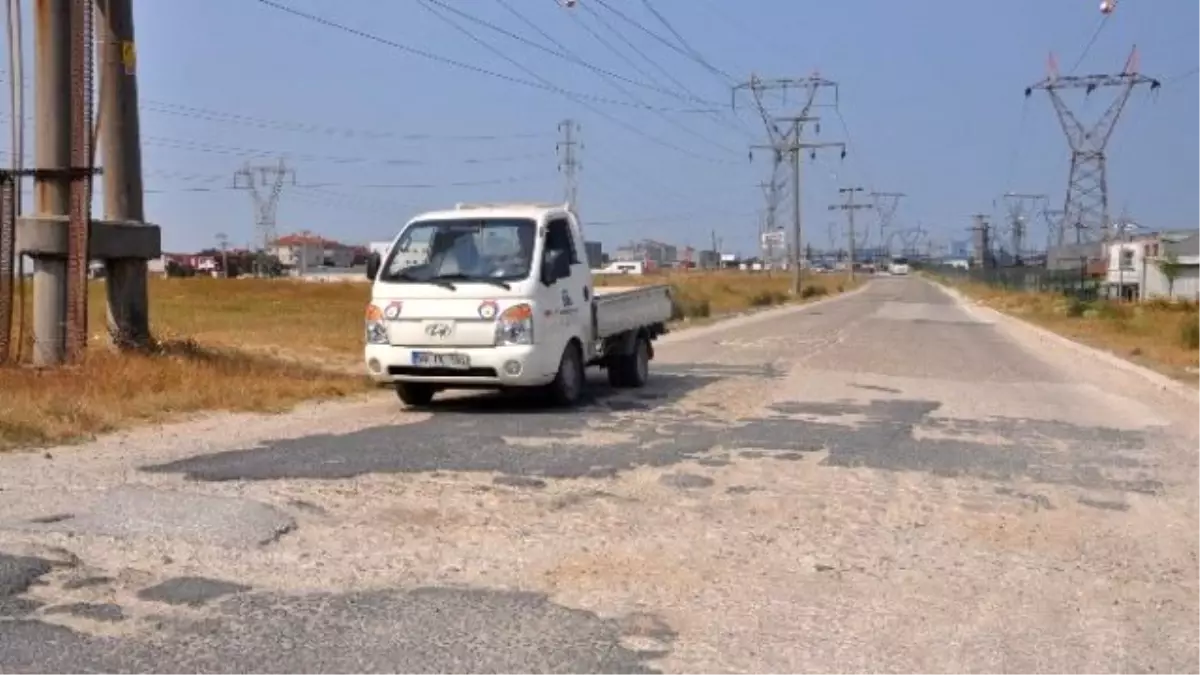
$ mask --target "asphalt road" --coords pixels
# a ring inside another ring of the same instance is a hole
[[[223,415],[105,438],[85,446],[0,457],[0,671],[620,672],[1037,671],[1198,671],[1197,404],[1004,322],[994,323],[920,279],[880,278],[861,292],[799,311],[787,310],[669,336],[660,344],[651,385],[637,392],[613,392],[598,381],[586,406],[573,413],[540,410],[533,401],[474,394],[441,402],[433,414],[403,412],[392,396],[312,407],[281,417]]]

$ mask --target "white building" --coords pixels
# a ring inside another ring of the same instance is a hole
[[[1107,245],[1105,280],[1110,296],[1143,299],[1166,297],[1178,299],[1197,299],[1200,295],[1200,234],[1196,231],[1177,231],[1134,237],[1127,241],[1111,242]],[[1174,266],[1176,277],[1173,284],[1163,271],[1169,266]]]

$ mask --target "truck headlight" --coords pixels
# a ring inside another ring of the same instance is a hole
[[[387,329],[385,323],[383,310],[374,304],[368,304],[365,314],[365,339],[368,344],[388,344],[388,339]]]
[[[528,345],[533,343],[533,308],[528,304],[518,304],[507,309],[497,318],[495,340],[496,345]]]

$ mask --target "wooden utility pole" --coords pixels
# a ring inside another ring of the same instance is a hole
[[[854,199],[855,193],[863,192],[864,188],[860,187],[851,187],[849,188],[839,188],[838,192],[846,196],[847,201],[843,204],[829,205],[829,210],[841,210],[846,212],[848,217],[849,257],[849,277],[852,283],[855,279],[856,244],[855,233],[855,211],[862,209],[872,209],[872,204],[855,204]]]
[[[105,219],[137,225],[144,222],[143,187],[132,0],[96,0],[100,15],[98,24],[100,63],[99,83],[100,143],[105,174],[103,179]],[[138,258],[113,258],[106,261],[108,329],[114,345],[123,349],[144,348],[150,341],[146,260]]]

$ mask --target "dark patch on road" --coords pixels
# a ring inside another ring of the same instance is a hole
[[[480,472],[539,478],[610,478],[639,466],[659,467],[707,457],[715,446],[778,447],[778,452],[803,451],[810,447],[794,436],[794,424],[787,421],[756,420],[732,425],[709,414],[662,405],[651,414],[632,416],[619,414],[609,405],[587,405],[576,411],[547,413],[540,407],[531,408],[533,415],[512,414],[522,400],[484,397],[471,407],[458,400],[425,421],[401,426],[382,426],[340,435],[324,435],[274,441],[260,447],[200,456],[142,469],[157,473],[179,472],[196,481],[271,480],[287,478],[342,479],[372,473]],[[715,373],[751,373],[761,378],[776,371],[770,368],[725,368],[701,363],[696,374],[663,375],[652,381],[671,398],[715,380]],[[580,437],[592,431],[609,431],[633,436],[629,442],[606,444],[600,453]],[[508,444],[504,439],[534,436],[550,439],[538,447]]]
[[[544,488],[548,485],[544,480],[522,476],[501,475],[493,478],[493,484],[519,488],[527,488],[540,489]]]
[[[762,491],[762,488],[742,485],[735,485],[727,488],[726,491],[728,494],[745,495],[755,492]]]
[[[25,592],[53,569],[54,565],[53,561],[31,556],[17,556],[0,553],[0,618],[18,618],[31,613],[43,605],[40,602],[19,596]],[[0,659],[4,651],[0,649]],[[0,645],[4,644],[0,638]]]
[[[42,611],[46,614],[65,614],[97,621],[112,623],[123,621],[126,617],[123,610],[119,605],[112,603],[95,603],[80,602],[49,607]]]
[[[662,485],[678,489],[698,489],[712,486],[714,483],[713,479],[703,476],[686,473],[674,473],[670,474],[665,474],[659,477],[658,482]]]
[[[1161,491],[1161,484],[1140,475],[1151,469],[1143,455],[1147,443],[1143,432],[1073,425],[1065,422],[1008,418],[968,420],[931,417],[941,404],[931,401],[894,399],[857,403],[782,403],[771,408],[780,416],[796,420],[791,432],[810,446],[824,446],[829,455],[822,461],[822,466],[861,467],[897,471],[918,471],[946,477],[968,476],[1001,482],[1025,477],[1041,483],[1072,485],[1085,488],[1130,491]],[[913,429],[917,424],[951,438],[913,438]],[[967,439],[971,437],[1003,437],[1011,445],[999,445]]]
[[[174,605],[200,606],[221,596],[252,590],[250,586],[201,577],[176,577],[137,592],[137,597],[142,600]]]
[[[324,517],[329,515],[329,512],[324,508],[312,502],[302,499],[289,499],[287,504],[299,510],[310,514]]]
[[[697,460],[697,464],[709,467],[722,467],[730,465],[731,463],[726,457],[704,457]]]
[[[1054,510],[1054,507],[1047,496],[1041,494],[1021,492],[1009,487],[1001,486],[995,488],[995,493],[1006,496],[1010,496],[1033,503],[1037,507],[1048,510]]]
[[[50,560],[29,556],[16,556],[0,553],[0,599],[16,596],[26,592],[28,588],[53,569],[54,565]]]
[[[162,630],[149,637],[112,638],[87,635],[48,623],[24,620],[0,622],[0,670],[51,672],[504,672],[653,673],[645,661],[664,655],[664,650],[638,651],[621,646],[623,636],[644,636],[667,644],[675,638],[669,626],[646,614],[613,621],[588,612],[555,605],[542,594],[475,589],[427,588],[406,592],[396,591],[309,595],[251,594],[237,595],[220,603],[216,614],[194,622],[163,622]]]
[[[904,393],[901,390],[883,386],[863,384],[854,383],[850,383],[850,386],[861,389],[896,394]]]
[[[65,521],[75,518],[74,514],[68,513],[62,513],[32,518],[28,522],[39,524],[51,524]]]
[[[1128,511],[1130,507],[1128,503],[1115,501],[1100,500],[1082,497],[1077,500],[1082,505],[1098,509],[1123,512]]]
[[[259,447],[198,456],[142,469],[150,472],[185,474],[188,479],[208,481],[303,479],[343,479],[374,473],[479,472],[536,479],[609,478],[640,467],[660,468],[690,461],[719,461],[732,447],[740,458],[796,460],[818,449],[829,453],[821,465],[924,472],[946,477],[967,476],[999,481],[1027,478],[1036,482],[1156,494],[1163,486],[1147,477],[1152,468],[1144,461],[1145,433],[1106,428],[1084,427],[1061,422],[1008,418],[970,420],[933,417],[939,402],[915,399],[777,404],[764,416],[731,423],[707,412],[673,406],[671,400],[726,373],[767,375],[769,368],[722,368],[699,363],[692,369],[652,380],[663,400],[649,413],[625,415],[600,402],[569,412],[530,408],[531,414],[513,414],[521,400],[491,399],[455,401],[425,421],[399,426],[382,426],[339,435],[331,434],[273,441]],[[605,431],[628,436],[628,440],[597,447],[588,444],[585,434]],[[507,443],[506,438],[538,437],[546,441],[536,446]],[[917,425],[943,438],[912,437]],[[597,384],[600,401],[611,401],[617,395]],[[972,439],[1004,437],[1006,446]]]
[[[104,576],[91,576],[76,579],[72,579],[62,584],[62,588],[66,590],[74,590],[98,586],[106,585],[113,582],[113,578]]]

